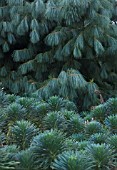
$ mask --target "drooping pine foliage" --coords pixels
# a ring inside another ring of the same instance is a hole
[[[75,98],[78,104],[82,104],[84,108],[88,108],[89,106],[98,102],[97,95],[93,92],[97,89],[104,91],[105,97],[116,95],[117,87],[117,59],[116,55],[117,49],[117,27],[114,23],[116,20],[116,4],[115,0],[81,0],[37,0],[2,0],[0,3],[0,80],[5,88],[12,93],[21,94],[37,91],[40,97],[47,98],[53,95],[57,95],[74,100]]]

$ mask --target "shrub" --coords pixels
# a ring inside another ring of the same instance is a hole
[[[78,142],[78,146],[77,149],[80,150],[85,150],[88,145],[89,145],[89,141],[83,140],[85,141],[82,141]]]
[[[13,161],[9,159],[9,154],[3,149],[5,148],[0,148],[0,170],[10,169],[11,170],[15,169],[15,168],[18,163],[17,161]]]
[[[62,111],[60,110],[64,108],[66,103],[64,99],[57,96],[53,96],[51,97],[50,97],[48,101],[46,102],[48,102],[50,111]]]
[[[32,104],[30,111],[30,117],[31,117],[33,122],[38,126],[41,127],[43,117],[44,118],[45,117],[49,110],[49,105],[47,103],[43,102],[36,102]]]
[[[14,169],[19,170],[23,169],[32,170],[49,170],[53,169],[58,170],[101,170],[112,169],[117,166],[116,164],[117,154],[117,126],[116,103],[115,99],[110,99],[105,103],[98,106],[90,112],[88,111],[84,111],[80,113],[77,112],[76,105],[68,100],[55,96],[51,97],[45,101],[40,101],[40,96],[35,98],[23,97],[12,95],[7,95],[2,92],[2,96],[0,93],[0,102],[3,100],[2,104],[0,103],[0,170],[7,169]],[[41,131],[39,134],[39,129]],[[107,117],[105,116],[110,115]]]
[[[81,133],[77,133],[79,134],[72,134],[71,138],[74,139],[74,140],[79,142],[84,140],[87,139],[85,134]]]
[[[103,122],[106,116],[111,116],[109,115],[116,114],[117,112],[117,98],[111,98],[108,100],[103,104],[101,104],[95,107],[95,108],[92,112],[91,114],[93,118],[94,118],[99,121]]]
[[[113,134],[115,135],[110,136],[107,141],[108,145],[109,143],[110,145],[115,151],[117,154],[117,134]]]
[[[113,116],[108,116],[105,120],[105,124],[109,129],[112,133],[117,133],[117,115],[111,115]]]
[[[77,151],[73,152],[75,151],[69,151],[65,152],[61,153],[63,154],[58,155],[57,160],[56,158],[52,165],[52,167],[51,165],[52,169],[59,170],[88,170],[90,168],[91,164],[91,162],[89,162],[86,156],[82,154]]]
[[[117,98],[111,98],[108,100],[107,101],[104,105],[105,108],[108,115],[117,114]]]
[[[100,143],[98,144],[106,143],[107,135],[108,134],[100,133],[96,133],[90,136],[92,137],[89,138],[89,142],[90,141],[97,144]]]
[[[100,123],[96,121],[93,121],[89,122],[87,125],[86,123],[85,131],[86,135],[90,136],[90,135],[101,132],[102,131],[102,127],[101,123]]]
[[[70,134],[78,133],[82,132],[84,129],[84,122],[82,118],[77,115],[73,115],[70,119],[69,121],[68,119],[67,126],[67,134],[72,135]]]
[[[34,160],[36,165],[37,165],[39,169],[47,169],[49,168],[51,163],[57,156],[59,154],[63,151],[64,151],[65,147],[64,140],[65,142],[65,137],[63,133],[57,130],[52,130],[50,131],[46,131],[43,133],[42,133],[35,137],[34,138],[31,145],[31,151],[33,152],[35,160]]]
[[[26,109],[22,106],[19,104],[14,102],[14,103],[11,104],[6,108],[7,118],[9,121],[9,122],[13,122],[12,123],[18,120],[20,120],[24,118],[25,116],[26,118]]]
[[[13,94],[8,94],[7,93],[6,98],[9,104],[16,102],[17,98],[21,98]]]
[[[20,104],[22,106],[28,110],[29,109],[30,109],[34,102],[35,104],[36,100],[37,99],[26,97],[18,97],[16,101],[16,103]]]
[[[63,130],[63,132],[66,128],[66,121],[63,115],[59,112],[49,112],[47,115],[47,117],[46,115],[43,121],[43,125],[44,129],[51,130],[49,129],[54,129],[57,128],[55,129]]]
[[[110,147],[109,145],[103,144],[99,145],[101,144],[92,144],[88,146],[86,150],[88,155],[92,161],[93,163],[93,169],[96,170],[107,170],[113,167],[114,167],[114,162],[115,156],[114,152]]]
[[[73,110],[77,110],[77,109],[76,105],[72,102],[71,102],[68,100],[66,100],[57,96],[53,96],[49,98],[47,102],[48,102],[49,106],[49,110],[52,111],[58,111],[67,110],[72,111]]]
[[[64,116],[66,120],[70,120],[76,113],[75,111],[71,111],[65,110],[61,112]]]
[[[66,152],[68,150],[77,150],[78,146],[78,142],[70,138],[66,138],[65,143],[66,150],[65,148]]]
[[[36,135],[37,135],[38,131],[34,125],[35,124],[31,124],[29,121],[21,120],[22,121],[18,121],[14,124],[16,125],[11,126],[10,129],[10,134],[9,134],[12,141],[13,142],[18,145],[21,149],[25,149],[25,148],[29,147],[33,137]]]
[[[104,105],[102,104],[98,106],[92,111],[92,117],[101,122],[103,122],[104,118],[105,120],[106,113],[104,107]]]
[[[19,147],[16,145],[12,145],[14,144],[10,145],[4,145],[3,150],[3,151],[7,153],[9,160],[15,161],[15,157],[17,153],[18,151],[19,153]],[[16,161],[18,162],[17,159]]]
[[[78,109],[74,102],[68,101],[70,100],[65,100],[66,104],[65,105],[65,109],[63,110],[74,111],[78,111]]]
[[[36,170],[37,168],[35,165],[33,158],[33,155],[31,151],[30,150],[29,148],[28,150],[24,150],[17,153],[15,157],[15,161],[16,159],[19,163],[16,168],[18,170]]]

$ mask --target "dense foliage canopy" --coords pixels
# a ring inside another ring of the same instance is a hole
[[[117,170],[117,55],[117,23],[116,19],[117,15],[117,4],[116,0],[0,0],[0,170],[79,170]]]
[[[117,59],[116,55],[117,49],[117,27],[114,21],[116,21],[116,0],[57,0],[1,0],[0,3],[0,80],[7,91],[18,94],[30,93],[36,91],[40,97],[47,99],[49,97],[53,95],[58,95],[68,99],[68,98],[75,101],[84,108],[86,108],[99,102],[97,96],[94,92],[98,88],[103,91],[103,95],[107,98],[116,95],[117,87]]]
[[[2,92],[0,92],[0,170],[4,170],[6,169],[13,170],[11,169],[20,170],[68,170],[115,170],[117,167],[117,98],[111,98],[105,103],[98,106],[93,110],[89,112],[78,112],[77,108],[74,103],[68,100],[55,96],[50,97],[47,101],[42,101],[35,97],[30,98],[26,97],[21,97],[13,95],[5,94]]]

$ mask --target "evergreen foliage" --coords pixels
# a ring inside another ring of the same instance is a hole
[[[110,136],[110,138],[108,138],[108,144],[112,145],[111,146],[115,151],[116,154],[117,152],[117,134]]]
[[[75,0],[63,0],[59,1],[51,0],[2,0],[0,3],[0,67],[0,80],[6,91],[17,94],[31,93],[36,91],[39,96],[43,98],[47,98],[54,95],[57,95],[74,100],[75,100],[82,109],[88,108],[92,105],[99,103],[98,97],[94,91],[98,89],[103,90],[105,99],[116,95],[117,87],[117,60],[116,56],[117,46],[117,27],[115,23],[116,13],[116,0],[101,0],[93,1],[89,0],[85,1]]]
[[[16,121],[15,125],[11,127],[9,127],[10,129],[10,137],[12,137],[12,141],[19,146],[20,146],[21,149],[25,149],[29,147],[31,142],[33,138],[38,132],[38,131],[34,125],[27,121],[22,120],[20,121]]]
[[[98,144],[106,143],[106,140],[108,136],[106,135],[108,134],[100,133],[96,133],[92,135],[91,136],[89,140],[90,140],[90,141],[95,143]]]
[[[17,153],[15,157],[15,158],[19,163],[18,167],[17,165],[16,168],[18,170],[24,169],[31,170],[36,170],[37,168],[34,162],[34,157],[33,159],[32,153],[30,149],[26,150],[22,150],[22,151]]]
[[[109,145],[101,144],[102,145],[98,144],[91,144],[91,145],[87,147],[87,153],[88,153],[90,158],[91,158],[94,163],[94,169],[97,170],[95,169],[100,169],[104,170],[111,169],[112,166],[113,168],[113,163],[115,155],[113,151],[110,147]]]
[[[59,129],[60,129],[64,131],[66,130],[67,124],[66,125],[67,122],[64,116],[64,115],[61,114],[61,111],[60,113],[58,112],[50,112],[46,115],[48,116],[45,116],[43,123],[44,129],[56,129],[54,128]]]
[[[107,125],[109,127],[111,132],[113,133],[117,133],[117,115],[114,115],[107,117],[105,120],[106,127]]]
[[[52,169],[59,170],[77,170],[75,169],[80,170],[82,170],[87,169],[85,170],[91,169],[90,166],[91,166],[91,162],[88,163],[88,160],[85,155],[82,154],[76,151],[77,152],[69,151],[67,152],[65,152],[58,156],[58,157],[55,161],[52,166]]]
[[[46,131],[42,134],[40,134],[33,139],[31,146],[31,151],[33,152],[35,160],[35,164],[36,162],[38,167],[39,165],[39,168],[44,169],[48,169],[51,163],[56,157],[57,155],[63,151],[64,151],[65,148],[64,143],[65,138],[64,134],[63,134],[60,132],[56,130],[52,130],[50,131]]]
[[[10,169],[11,170],[77,170],[113,170],[117,169],[117,59],[116,55],[117,51],[117,0],[21,0],[0,0],[0,170]]]
[[[15,167],[18,163],[18,162],[10,160],[9,157],[9,155],[4,149],[0,148],[0,169],[2,170],[7,169],[11,170],[15,169]]]
[[[103,128],[102,129],[102,124],[96,121],[92,121],[88,123],[85,128],[85,133],[88,135],[90,135],[101,132]]]
[[[35,170],[39,169],[46,170],[65,170],[77,170],[75,169],[82,170],[86,169],[89,170],[111,170],[117,167],[117,143],[116,118],[117,108],[115,104],[117,99],[115,98],[110,99],[106,102],[94,108],[92,115],[92,111],[77,112],[75,103],[68,100],[64,100],[64,99],[57,96],[53,96],[48,99],[44,101],[35,96],[31,98],[25,97],[15,96],[17,95],[4,94],[2,90],[0,97],[3,101],[0,113],[1,118],[0,121],[0,169],[9,169],[22,170],[20,169]],[[97,114],[97,109],[100,116],[99,110],[102,114],[103,112],[104,119],[99,119],[99,117],[91,117]],[[88,114],[92,119],[87,120]],[[104,113],[108,111],[107,115]],[[19,115],[22,115],[21,119]]]
[[[70,119],[69,121],[68,119],[68,122],[67,133],[70,134],[80,133],[83,132],[84,128],[84,123],[83,119],[79,117],[79,116],[75,114],[76,115],[73,115]]]

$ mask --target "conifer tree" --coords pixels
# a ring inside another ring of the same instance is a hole
[[[77,101],[79,105],[81,104],[84,108],[88,108],[89,106],[94,105],[98,102],[95,90],[99,89],[109,96],[106,97],[114,96],[117,91],[117,59],[116,55],[117,49],[117,27],[114,21],[116,21],[116,0],[57,0],[5,0],[0,2],[0,76],[0,80],[5,88],[12,93],[20,94],[37,91],[39,96],[46,98],[53,95],[57,95]]]

